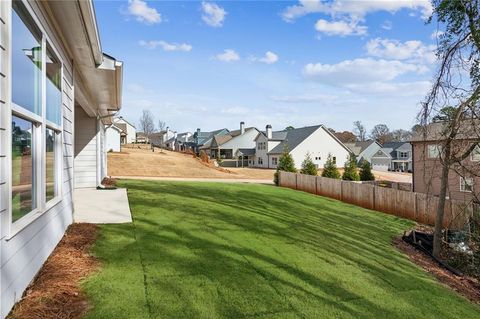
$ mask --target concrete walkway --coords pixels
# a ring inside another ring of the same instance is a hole
[[[208,182],[231,183],[243,183],[264,184],[273,184],[273,180],[269,179],[249,179],[227,178],[196,178],[174,177],[157,177],[135,176],[112,176],[112,178],[119,179],[130,179],[143,180],[166,181],[179,181],[202,182]]]
[[[87,188],[83,189],[75,189],[74,194],[74,222],[79,222],[100,224],[121,223],[125,223],[132,222],[131,214],[126,189],[106,190],[99,190],[91,188]]]

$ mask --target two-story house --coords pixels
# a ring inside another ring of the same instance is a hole
[[[282,154],[286,151],[291,154],[294,160],[296,168],[299,169],[307,154],[309,154],[313,161],[319,168],[323,167],[329,154],[339,166],[343,166],[348,159],[351,152],[344,144],[323,125],[319,125],[273,132],[271,125],[267,125],[265,132],[260,132],[256,138],[256,152],[254,160],[254,166],[262,168],[276,168]]]
[[[382,148],[381,144],[374,140],[369,140],[367,141],[359,141],[352,143],[344,143],[352,152],[355,156],[359,165],[362,161],[366,161],[372,164],[372,157]]]
[[[439,195],[440,191],[442,165],[441,161],[442,151],[442,144],[445,138],[442,133],[444,123],[432,123],[427,127],[426,134],[420,133],[416,134],[412,139],[411,144],[413,147],[413,164],[414,168],[413,181],[413,187],[415,192],[426,193],[433,195]],[[449,173],[447,193],[449,198],[460,200],[470,201],[474,197],[473,194],[480,195],[480,149],[478,137],[467,132],[469,129],[465,128],[462,133],[462,128],[453,144],[454,153],[458,155],[462,154],[471,147],[473,143],[477,144],[476,148],[462,161],[459,164],[453,165]]]
[[[412,172],[413,168],[412,161],[412,145],[408,142],[390,142],[382,145],[382,148],[377,151],[371,158],[372,169],[379,171],[391,171]]]

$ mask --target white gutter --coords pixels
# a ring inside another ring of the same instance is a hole
[[[92,0],[77,0],[78,5],[80,9],[81,17],[87,36],[88,40],[89,40],[93,58],[97,66],[102,64],[103,60],[103,53],[101,48],[101,44],[98,29],[95,15],[94,6]]]

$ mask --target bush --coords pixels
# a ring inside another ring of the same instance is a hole
[[[303,174],[316,176],[318,175],[318,171],[316,165],[314,164],[312,159],[309,153],[307,153],[303,162],[302,163],[302,167],[300,172]]]
[[[285,147],[283,153],[280,158],[277,166],[277,170],[275,174],[274,175],[274,182],[278,187],[279,181],[278,179],[279,175],[279,171],[293,172],[293,173],[297,172],[293,158],[289,152],[287,147]]]
[[[329,152],[325,165],[324,163],[324,168],[322,172],[322,177],[332,178],[336,179],[340,179],[341,177],[340,173],[335,163],[331,154]]]
[[[216,160],[218,164],[221,164],[223,160],[221,157],[221,154],[219,149],[218,152],[216,154]]]
[[[371,170],[371,166],[369,162],[364,160],[361,162],[360,169],[360,180],[363,181],[374,181],[375,179],[375,178]]]
[[[349,158],[345,164],[344,168],[344,172],[342,176],[343,181],[344,180],[353,181],[359,181],[360,177],[357,170],[356,159],[354,155],[350,155]]]

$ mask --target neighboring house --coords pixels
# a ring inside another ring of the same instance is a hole
[[[352,143],[344,143],[351,151],[356,157],[358,165],[363,161],[366,161],[372,164],[372,156],[376,154],[383,146],[377,142],[373,140],[367,141],[359,141]]]
[[[127,135],[124,130],[118,127],[118,124],[112,124],[106,126],[106,148],[107,152],[113,151],[114,152],[120,152],[121,150],[121,145],[126,143],[122,143],[122,141],[126,141]]]
[[[174,149],[177,151],[184,151],[188,149],[193,141],[193,134],[190,132],[185,132],[177,134],[177,135],[175,147]]]
[[[432,124],[427,127],[427,133],[424,137],[423,133],[415,134],[411,142],[413,149],[413,165],[414,169],[413,180],[413,191],[421,193],[427,193],[433,195],[438,196],[440,192],[441,176],[443,166],[440,161],[440,155],[442,151],[441,143],[444,138],[441,133],[444,125],[442,122]],[[447,190],[448,197],[452,199],[470,201],[473,197],[473,192],[479,195],[480,179],[478,173],[480,170],[480,146],[478,145],[460,164],[456,164],[450,169]],[[475,135],[467,133],[472,128],[469,122],[470,128],[465,128],[461,127],[456,139],[453,143],[453,147],[460,154],[464,152],[459,150],[467,150],[473,143],[478,143],[478,136],[475,140]]]
[[[253,127],[246,128],[244,122],[241,122],[238,130],[230,131],[227,135],[219,136],[215,136],[210,147],[210,151],[211,157],[215,157],[219,154],[222,160],[221,166],[247,166],[253,163],[253,160],[256,144],[255,140],[259,133],[259,130]],[[244,150],[239,153],[239,149]]]
[[[144,143],[149,143],[150,140],[144,132],[136,132],[136,142],[134,143],[146,144]]]
[[[124,132],[124,137],[121,138],[121,144],[127,144],[135,143],[136,141],[136,130],[135,126],[126,120],[121,116],[113,119],[113,123]]]
[[[412,159],[412,145],[408,142],[391,142],[383,144],[381,149],[376,152],[371,158],[372,169],[379,171],[391,171],[412,172],[413,168]]]
[[[175,134],[175,132],[169,129],[171,128],[167,127],[166,129],[161,131],[157,132],[151,134],[149,140],[151,143],[157,147],[168,148],[166,145],[167,141],[173,138]]]
[[[207,154],[211,154],[211,149],[210,149],[213,139],[214,136],[220,136],[225,135],[229,133],[229,130],[225,128],[209,132],[205,132],[200,130],[200,128],[198,128],[196,132],[195,132],[193,136],[194,146],[194,150],[197,154],[198,153],[202,150],[204,150]]]
[[[325,126],[320,125],[274,132],[271,126],[267,124],[265,132],[260,132],[256,139],[256,150],[254,166],[264,168],[276,168],[279,160],[284,150],[288,151],[293,158],[297,169],[300,169],[303,162],[308,152],[318,168],[323,168],[329,153],[331,155],[338,166],[343,166],[348,159],[351,151],[334,135]]]
[[[62,237],[73,219],[74,189],[84,187],[94,188],[100,185],[106,173],[105,125],[111,124],[111,117],[121,108],[122,82],[122,63],[102,52],[93,1],[0,1],[0,32],[1,36],[0,57],[0,217],[0,318],[5,318],[16,301],[20,300],[24,292]]]

